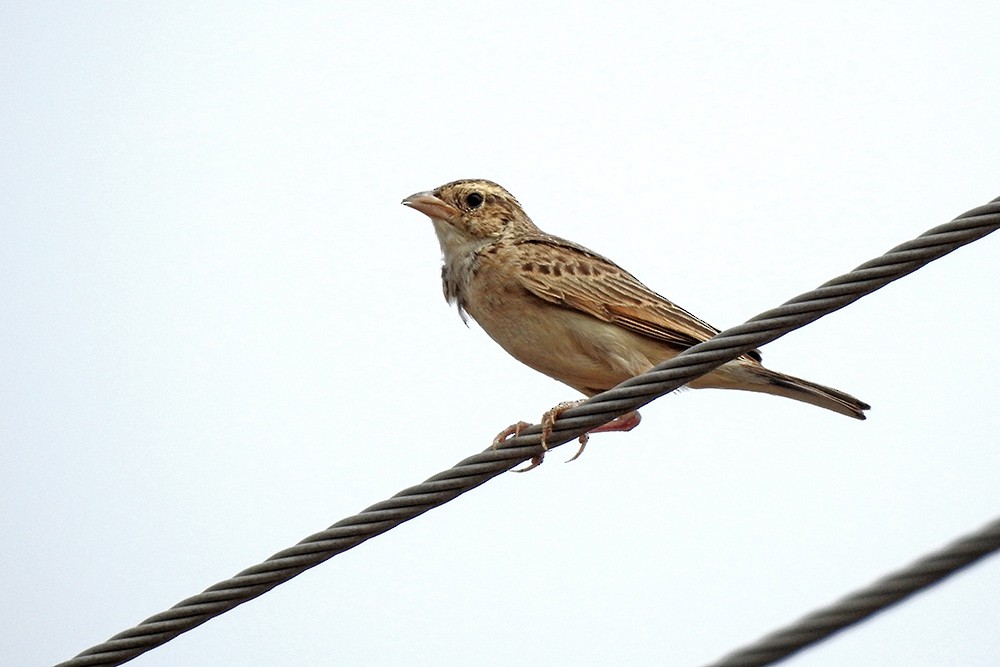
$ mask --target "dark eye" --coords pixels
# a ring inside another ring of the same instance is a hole
[[[480,207],[484,203],[484,198],[482,194],[478,192],[472,192],[465,197],[465,202],[470,209],[475,209]]]

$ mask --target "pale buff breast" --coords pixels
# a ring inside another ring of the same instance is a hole
[[[517,286],[495,279],[474,279],[471,284],[467,310],[488,335],[519,361],[588,395],[607,389],[675,355],[677,350],[579,312],[546,303]]]

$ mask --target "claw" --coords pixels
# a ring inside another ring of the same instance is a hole
[[[578,451],[569,459],[564,463],[568,463],[574,461],[581,456],[589,440],[589,436],[586,432],[579,437],[579,441],[580,445]]]
[[[493,440],[492,447],[495,450],[508,438],[512,436],[516,437],[520,435],[523,430],[532,424],[524,421],[519,421],[500,432]],[[513,472],[526,472],[541,465],[544,458],[544,453],[532,458],[530,464],[524,468],[513,470]],[[547,449],[544,442],[544,434],[542,444],[545,449]]]
[[[511,436],[518,437],[524,429],[531,425],[528,422],[520,421],[503,430],[494,437],[492,444],[492,448],[497,449],[505,440]]]
[[[522,468],[513,470],[513,472],[521,473],[529,471],[541,465],[544,458],[544,454],[533,456],[529,465]]]

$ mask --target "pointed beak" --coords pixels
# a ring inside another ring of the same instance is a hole
[[[459,214],[459,211],[439,198],[431,191],[427,191],[414,194],[402,200],[402,204],[408,206],[421,212],[433,219],[448,220],[452,219]]]

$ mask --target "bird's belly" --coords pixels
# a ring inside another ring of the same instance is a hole
[[[491,307],[469,309],[469,313],[496,342],[515,358],[532,368],[589,395],[608,389],[677,354],[677,350],[659,342],[579,312],[545,303],[531,296],[493,293]],[[524,307],[518,305],[529,299],[533,301]]]

